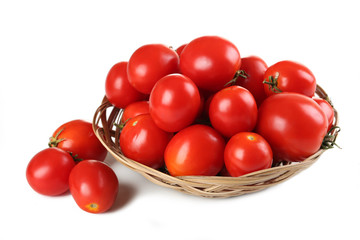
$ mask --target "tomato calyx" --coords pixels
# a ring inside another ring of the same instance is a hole
[[[281,93],[282,91],[278,86],[278,79],[280,74],[278,73],[280,72],[276,72],[274,77],[273,75],[272,77],[272,75],[268,77],[268,81],[266,78],[263,82],[264,84],[268,84],[269,86],[269,90],[270,90],[275,93]]]
[[[49,142],[48,145],[50,147],[57,147],[59,143],[65,140],[65,138],[60,138],[60,139],[58,138],[61,133],[64,129],[63,127],[61,130],[56,133],[55,137],[53,137],[53,136],[49,138]]]
[[[243,70],[238,70],[235,74],[233,79],[232,79],[224,85],[224,87],[231,86],[235,84],[238,78],[238,77],[242,77],[242,78],[246,79],[248,78],[248,74]]]
[[[328,132],[325,136],[322,143],[321,148],[322,149],[326,149],[324,150],[330,149],[335,147],[333,146],[335,146],[341,149],[341,148],[337,143],[336,145],[336,140],[338,133],[342,129],[338,126],[333,126]]]

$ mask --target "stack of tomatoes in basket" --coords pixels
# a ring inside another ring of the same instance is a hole
[[[297,162],[305,160],[320,149],[324,138],[333,125],[334,117],[334,110],[328,102],[315,96],[317,85],[313,73],[304,65],[291,61],[281,61],[269,67],[261,58],[253,56],[241,58],[239,51],[232,42],[217,36],[205,36],[197,38],[175,50],[162,44],[150,44],[142,46],[135,51],[127,62],[119,62],[112,67],[107,76],[105,87],[107,100],[116,107],[123,109],[120,139],[120,147],[123,154],[127,157],[150,167],[166,171],[173,176],[199,175],[204,176],[222,175],[236,177],[252,172],[272,167],[277,162]]]

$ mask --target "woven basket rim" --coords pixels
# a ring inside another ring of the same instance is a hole
[[[174,177],[169,174],[153,168],[144,165],[134,160],[128,158],[122,154],[118,142],[120,132],[112,130],[115,122],[119,122],[122,110],[115,107],[109,102],[105,96],[101,104],[95,112],[93,120],[93,130],[100,141],[112,156],[118,161],[127,167],[141,174],[146,178],[155,184],[170,188],[193,195],[205,197],[211,197],[215,198],[236,196],[260,190],[284,181],[309,167],[319,159],[319,157],[328,149],[321,149],[301,162],[291,163],[253,172],[239,177],[221,176],[186,176]],[[316,93],[319,97],[328,101],[330,100],[324,89],[317,84]],[[334,126],[338,125],[338,112],[334,107]],[[337,135],[339,131],[333,131],[332,135]],[[110,115],[108,111],[111,108]]]

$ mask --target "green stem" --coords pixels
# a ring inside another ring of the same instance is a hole
[[[56,133],[55,137],[53,137],[53,136],[49,138],[49,141],[48,146],[51,147],[57,147],[59,143],[65,140],[65,138],[62,138],[58,139],[59,136],[64,129],[64,128],[62,129]]]
[[[264,84],[268,84],[269,86],[269,90],[273,91],[275,93],[281,93],[282,91],[278,86],[278,79],[280,74],[278,73],[280,72],[276,72],[274,77],[273,75],[272,77],[272,75],[268,77],[268,81],[266,78],[263,82]]]

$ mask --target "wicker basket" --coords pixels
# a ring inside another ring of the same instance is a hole
[[[329,148],[333,146],[338,133],[338,129],[333,129],[328,136],[330,143],[327,148],[321,149],[313,155],[301,162],[297,163],[289,163],[283,162],[271,168],[254,172],[238,177],[208,176],[190,176],[174,177],[168,174],[146,166],[128,158],[123,155],[119,146],[119,140],[120,132],[119,128],[114,125],[114,123],[119,123],[122,115],[122,109],[115,108],[105,97],[102,103],[98,108],[95,113],[93,121],[93,129],[98,138],[111,154],[117,160],[129,168],[139,173],[152,182],[161,186],[170,188],[193,195],[211,198],[223,198],[241,195],[258,191],[280,183],[286,180],[309,167],[318,160],[321,155]],[[325,91],[318,85],[315,93],[320,97],[329,100]],[[337,112],[334,108],[335,114],[334,126],[337,126],[338,118]]]

